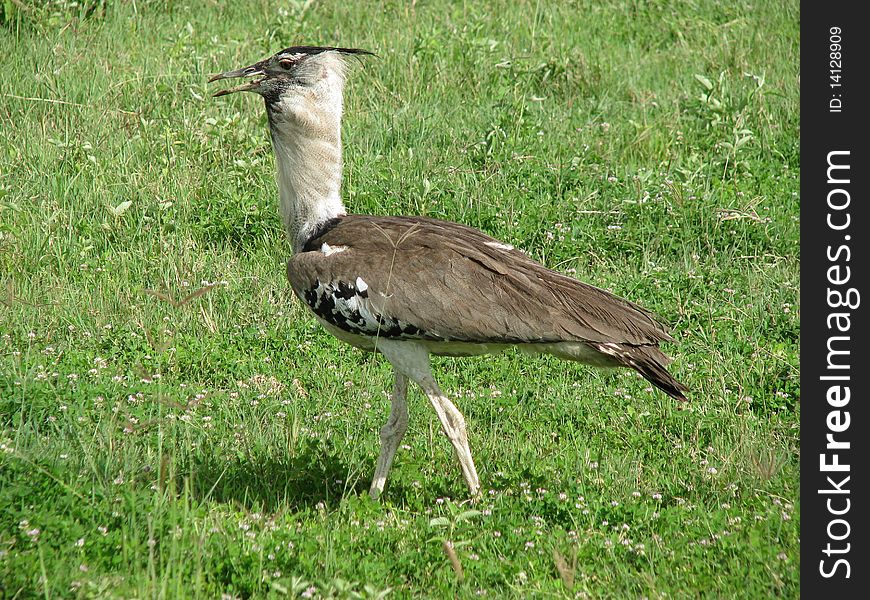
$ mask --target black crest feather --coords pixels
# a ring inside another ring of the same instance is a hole
[[[375,53],[367,50],[356,48],[309,46],[293,46],[283,50],[278,54],[301,54],[314,55],[329,51],[335,51],[343,54],[352,55],[366,55],[377,56]]]

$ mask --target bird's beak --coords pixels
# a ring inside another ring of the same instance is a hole
[[[258,63],[241,69],[216,74],[210,77],[208,81],[210,83],[218,80],[242,77],[256,76],[264,74],[262,63]],[[255,79],[228,89],[221,90],[213,94],[214,98],[232,93],[243,91],[250,91],[256,89],[258,85],[262,82],[262,79]]]

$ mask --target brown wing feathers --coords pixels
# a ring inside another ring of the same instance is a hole
[[[667,357],[658,349],[658,342],[672,340],[665,328],[641,307],[595,287],[547,269],[521,253],[469,226],[418,217],[378,217],[351,215],[328,223],[288,264],[288,275],[295,292],[323,319],[338,313],[336,325],[353,333],[387,335],[408,338],[489,343],[539,343],[582,342],[639,373],[673,397],[684,400],[685,387],[666,372]],[[347,296],[336,300],[321,296],[329,292]]]

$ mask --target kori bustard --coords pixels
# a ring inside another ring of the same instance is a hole
[[[352,48],[293,46],[247,67],[214,75],[210,81],[250,76],[246,83],[214,93],[218,96],[241,91],[257,92],[264,100],[276,160],[281,214],[293,250],[286,269],[293,291],[330,333],[357,348],[381,353],[392,365],[395,377],[389,418],[380,431],[381,447],[369,493],[375,498],[383,491],[392,461],[408,426],[407,392],[409,380],[419,385],[431,403],[457,455],[468,490],[474,496],[481,487],[469,446],[464,416],[438,386],[430,368],[430,355],[466,356],[495,352],[514,346],[532,353],[546,353],[600,367],[630,367],[675,399],[684,400],[687,389],[665,369],[670,361],[659,348],[660,341],[674,341],[650,313],[629,301],[542,266],[518,250],[471,227],[447,221],[411,216],[383,217],[347,213],[340,196],[342,176],[341,125],[346,56],[372,54]]]

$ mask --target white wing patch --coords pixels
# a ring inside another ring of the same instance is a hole
[[[343,252],[349,248],[346,246],[330,246],[326,243],[323,243],[321,247],[321,251],[325,256],[329,256],[338,253]]]
[[[508,251],[515,249],[512,245],[499,242],[485,242],[485,245],[496,249]]]

